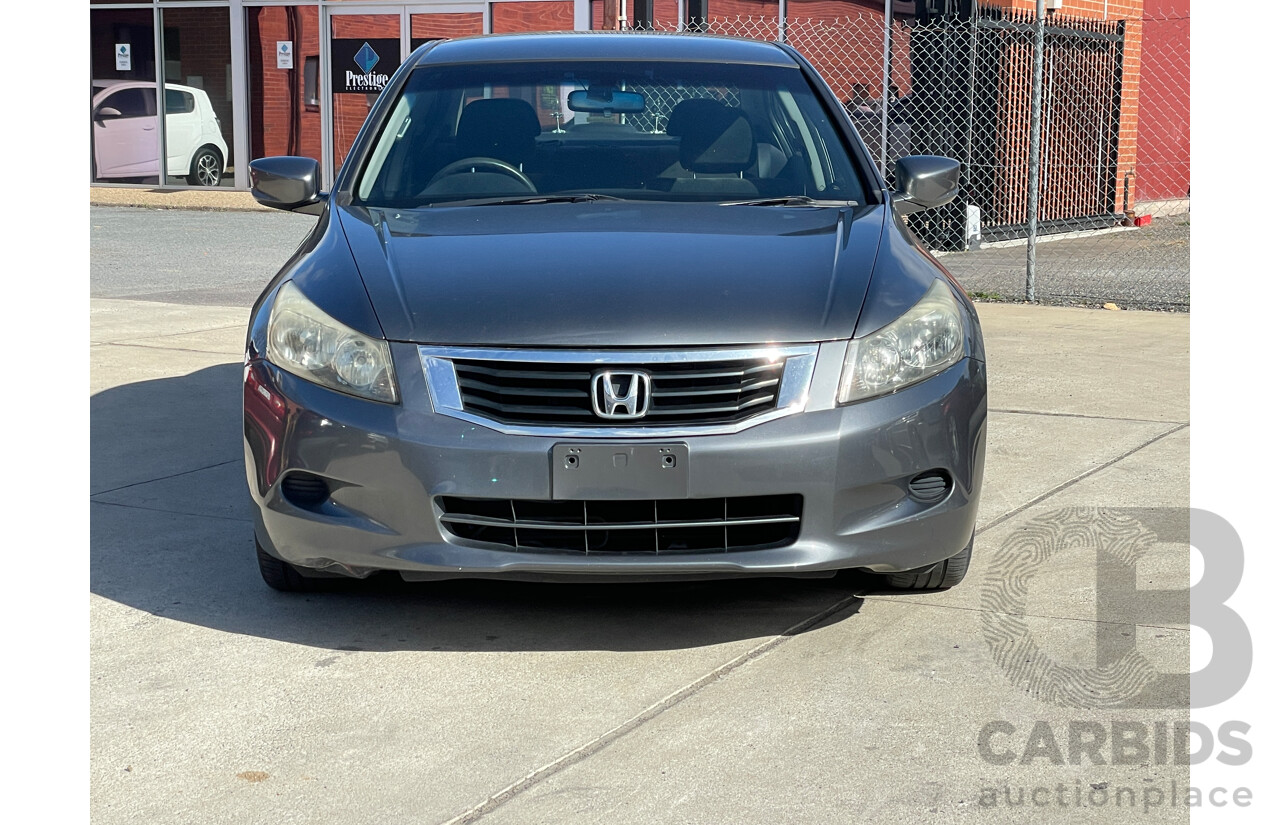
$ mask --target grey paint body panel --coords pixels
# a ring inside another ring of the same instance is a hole
[[[281,496],[278,482],[259,495],[254,453],[246,448],[247,468],[258,511],[259,535],[269,551],[296,565],[360,574],[376,568],[433,576],[462,576],[622,574],[647,576],[768,574],[783,575],[856,567],[882,571],[910,569],[951,557],[968,544],[976,518],[985,449],[986,407],[985,364],[968,358],[934,378],[888,396],[844,407],[827,406],[734,434],[683,439],[689,449],[689,496],[704,497],[798,493],[805,497],[800,539],[790,547],[725,553],[616,556],[517,552],[470,544],[441,534],[433,499],[439,495],[551,500],[550,455],[559,438],[507,435],[432,412],[414,347],[394,346],[404,401],[398,406],[372,404],[321,388],[272,368],[278,391],[299,405],[292,431],[324,434],[290,440],[284,455],[284,470],[303,469],[335,480],[332,502],[319,512],[296,508]],[[904,483],[920,471],[946,468],[956,481],[941,503],[925,506],[907,497]],[[815,376],[815,385],[832,386],[834,378]]]
[[[337,213],[386,336],[391,340],[458,345],[532,346],[691,346],[832,340],[850,337],[863,302],[881,236],[884,213],[882,207],[832,208],[733,207],[714,204],[588,202],[521,206],[434,208],[402,211],[343,207]]]

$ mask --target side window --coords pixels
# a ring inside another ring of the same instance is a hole
[[[306,56],[304,60],[304,104],[308,110],[318,110],[319,104],[318,77],[319,73],[319,56]]]
[[[125,89],[108,96],[102,103],[102,107],[111,107],[121,111],[121,118],[131,118],[155,116],[155,98],[153,89],[131,88]]]
[[[189,93],[171,89],[167,89],[165,97],[166,103],[166,114],[183,114],[195,111],[195,100],[193,95]]]

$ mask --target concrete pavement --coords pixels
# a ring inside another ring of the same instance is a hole
[[[1014,625],[990,597],[1006,578],[1007,548],[1062,518],[1063,508],[1096,508],[1145,524],[1153,536],[1136,567],[1140,587],[1178,589],[1189,581],[1184,509],[1189,505],[1189,319],[1188,315],[982,304],[992,384],[987,470],[974,566],[963,585],[945,594],[878,596],[866,579],[606,586],[449,582],[424,585],[361,584],[330,593],[289,596],[268,591],[256,574],[239,433],[239,364],[246,312],[244,272],[200,293],[143,283],[91,301],[91,805],[94,822],[306,823],[537,822],[1129,822],[1185,820],[1186,807],[1143,810],[1143,791],[1188,783],[1188,768],[1155,756],[1119,765],[1107,742],[1098,765],[1076,735],[1122,723],[1175,726],[1186,721],[1185,678],[1150,679],[1145,708],[1055,705],[1034,670],[1013,673],[995,640]],[[1040,652],[1066,669],[1089,670],[1109,629],[1132,633],[1135,650],[1158,671],[1186,674],[1190,633],[1185,624],[1150,620],[1122,604],[1098,608],[1095,552],[1086,543],[1054,552],[1038,569],[1015,614]],[[978,741],[989,722],[999,724],[984,757]],[[1045,749],[1044,730],[1060,745],[1062,765]]]

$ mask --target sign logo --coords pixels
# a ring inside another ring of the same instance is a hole
[[[597,372],[592,379],[592,398],[593,410],[598,417],[610,419],[637,419],[642,417],[648,412],[651,395],[651,385],[650,376],[645,372],[616,370]]]
[[[332,91],[336,94],[352,94],[375,95],[381,92],[398,66],[400,43],[398,38],[333,38],[331,42],[331,53]],[[291,44],[290,61],[295,50]]]
[[[1077,508],[1050,511],[1011,535],[992,556],[982,596],[983,635],[994,658],[1016,685],[1040,700],[1065,706],[1103,708],[1187,709],[1209,707],[1230,699],[1246,682],[1252,665],[1252,640],[1244,620],[1225,604],[1243,579],[1244,553],[1240,537],[1226,519],[1205,510],[1172,508]],[[1040,642],[1027,604],[1032,583],[1038,575],[1051,575],[1053,557],[1081,553],[1094,554],[1096,607],[1095,660],[1091,666],[1060,662]],[[1211,662],[1195,673],[1161,671],[1137,644],[1139,628],[1190,624],[1203,628],[1213,641]],[[1138,574],[1144,559],[1160,544],[1195,547],[1214,562],[1206,565],[1201,580],[1192,587],[1168,590],[1140,587]]]
[[[354,56],[354,61],[364,74],[369,75],[381,59],[375,50],[366,41]]]

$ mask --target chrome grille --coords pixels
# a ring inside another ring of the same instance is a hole
[[[800,494],[700,499],[601,501],[573,500],[553,501],[443,497],[436,499],[441,527],[447,535],[485,545],[523,551],[589,554],[663,554],[725,552],[781,547],[793,543],[799,535],[802,505]]]
[[[535,351],[419,346],[419,351],[435,411],[511,433],[605,435],[731,432],[803,409],[817,355],[817,344],[767,347],[707,349],[682,351],[663,350]],[[638,373],[647,378],[644,415],[621,419],[598,414],[602,384],[592,379],[602,373]]]
[[[454,360],[464,410],[504,423],[597,426],[610,426],[617,422],[595,415],[591,404],[592,378],[595,371],[592,367],[487,361]],[[610,364],[611,369],[642,371],[650,376],[652,389],[649,409],[643,420],[635,425],[704,424],[735,422],[775,406],[784,364],[779,362],[739,360],[688,364]]]

